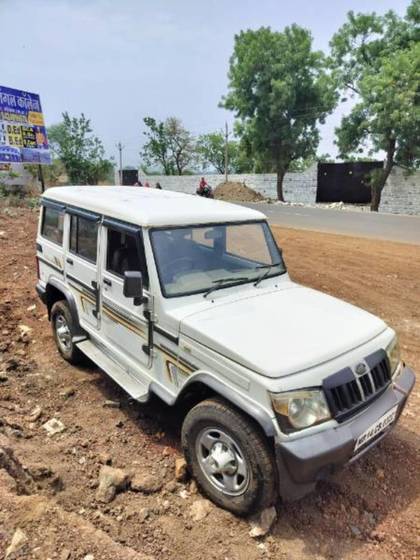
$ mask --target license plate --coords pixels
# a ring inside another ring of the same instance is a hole
[[[354,450],[355,451],[362,446],[372,439],[390,425],[394,422],[397,412],[398,406],[395,407],[386,413],[378,420],[364,432],[358,437]]]

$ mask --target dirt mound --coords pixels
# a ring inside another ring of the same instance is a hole
[[[259,193],[248,187],[244,183],[230,181],[219,184],[215,190],[214,195],[216,199],[232,201],[243,202],[256,202],[264,200],[264,197]]]

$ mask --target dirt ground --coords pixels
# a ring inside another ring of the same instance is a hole
[[[16,534],[23,539],[17,551],[9,555],[9,560],[20,558],[61,560],[200,559],[234,560],[275,559],[410,559],[419,558],[420,513],[419,509],[420,471],[418,467],[419,421],[415,411],[419,409],[420,391],[417,385],[397,428],[375,450],[319,487],[317,492],[294,504],[278,504],[278,519],[269,535],[257,540],[249,536],[250,523],[213,506],[202,508],[202,515],[197,516],[197,503],[202,499],[191,482],[176,483],[174,462],[180,456],[179,439],[180,417],[157,400],[145,406],[131,402],[116,385],[95,367],[72,368],[56,352],[45,311],[34,291],[36,279],[34,244],[37,213],[21,209],[0,212],[0,559]],[[288,229],[274,229],[284,252],[291,276],[298,281],[357,304],[384,317],[400,334],[404,359],[420,371],[420,247]],[[99,470],[104,463],[150,477],[156,486],[134,492],[132,488],[118,493],[111,503],[100,503],[96,497]],[[52,418],[62,421],[65,430],[49,437],[42,425]],[[106,401],[118,401],[120,407]]]

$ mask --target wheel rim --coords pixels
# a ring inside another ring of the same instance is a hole
[[[71,339],[71,333],[66,319],[63,314],[56,315],[55,323],[55,327],[57,336],[57,340],[59,345],[61,349],[67,352],[71,349],[72,340]]]
[[[199,464],[204,474],[211,484],[219,491],[232,496],[237,496],[243,494],[246,490],[249,484],[250,476],[250,470],[245,457],[241,449],[234,439],[221,429],[217,427],[211,427],[201,431],[196,441],[196,451]]]

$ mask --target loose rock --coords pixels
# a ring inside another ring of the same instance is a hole
[[[156,477],[152,475],[148,474],[136,473],[133,477],[131,481],[131,489],[136,492],[141,492],[145,494],[149,494],[157,492],[162,488],[162,482]]]
[[[103,407],[108,408],[120,408],[120,403],[119,401],[107,400],[103,403]]]
[[[42,409],[38,404],[32,411],[29,416],[28,418],[31,422],[35,422],[41,417],[42,413]]]
[[[75,395],[76,391],[74,387],[66,387],[60,392],[60,396],[65,397],[63,398],[67,399]]]
[[[10,556],[22,548],[27,541],[28,540],[26,535],[19,527],[15,532],[12,538],[11,542],[9,546],[6,550],[5,556],[5,560]]]
[[[63,432],[65,428],[64,424],[59,420],[55,418],[53,418],[48,421],[42,426],[47,432],[50,437],[56,434]]]
[[[96,499],[101,502],[108,503],[113,500],[118,490],[122,490],[128,485],[129,477],[127,473],[121,469],[114,468],[104,465],[101,469],[99,475],[99,485],[96,494]]]
[[[176,458],[175,463],[175,479],[180,482],[185,481],[187,477],[188,472],[187,469],[187,464],[184,458],[183,457],[181,458]]]
[[[213,507],[210,501],[203,499],[198,500],[194,501],[190,508],[190,515],[194,521],[201,521],[209,514]]]
[[[256,517],[251,521],[251,528],[249,534],[252,538],[256,538],[264,536],[268,533],[276,519],[277,515],[275,507],[271,505],[271,507],[264,510]]]

